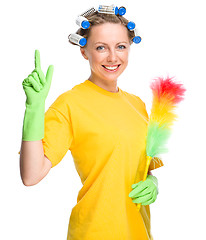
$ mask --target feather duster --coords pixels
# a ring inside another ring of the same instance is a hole
[[[146,140],[146,156],[147,154],[146,163],[146,167],[143,178],[144,182],[146,179],[150,163],[152,158],[156,157],[160,154],[167,152],[166,144],[168,140],[171,133],[171,128],[173,124],[174,120],[177,120],[177,115],[173,112],[176,108],[178,103],[183,100],[184,92],[186,91],[182,84],[173,82],[173,78],[167,77],[166,80],[160,77],[156,79],[151,83],[151,87],[153,94],[153,100],[151,112],[149,120],[148,129]],[[140,208],[141,204],[138,204],[138,209]]]

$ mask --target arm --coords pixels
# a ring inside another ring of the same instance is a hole
[[[53,71],[53,65],[49,66],[47,73],[45,77],[41,69],[40,62],[40,54],[37,49],[35,52],[35,68],[33,72],[23,81],[22,85],[26,95],[26,107],[23,124],[22,138],[22,142],[20,154],[20,172],[22,180],[25,186],[29,186],[37,184],[41,179],[45,177],[51,168],[51,162],[44,155],[42,140],[44,136],[44,130],[45,100],[48,94],[51,83]]]
[[[42,141],[40,140],[38,141],[22,141],[21,149],[20,154],[20,172],[22,181],[25,186],[31,186],[36,184],[42,180],[48,173],[52,166],[51,162],[49,160],[44,154]]]

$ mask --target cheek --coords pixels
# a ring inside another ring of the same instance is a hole
[[[124,52],[126,53],[123,53],[121,57],[122,61],[126,64],[128,64],[129,52]]]
[[[105,58],[104,54],[96,53],[97,54],[92,54],[90,58],[90,63],[93,65],[97,64],[101,64]]]

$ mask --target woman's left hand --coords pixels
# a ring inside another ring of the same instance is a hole
[[[132,185],[133,190],[130,192],[129,197],[131,197],[133,202],[139,204],[137,203],[141,203],[141,205],[149,205],[155,201],[157,197],[158,191],[158,181],[156,177],[152,175],[147,175],[147,177],[145,181],[141,181],[137,183]]]

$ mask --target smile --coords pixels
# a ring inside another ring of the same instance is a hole
[[[119,69],[120,65],[121,64],[117,65],[113,65],[109,66],[102,65],[106,71],[111,72],[115,72]]]

